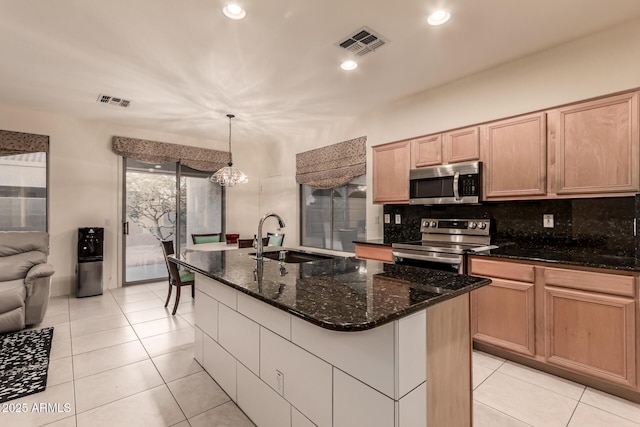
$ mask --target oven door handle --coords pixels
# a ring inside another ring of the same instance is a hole
[[[455,200],[461,200],[459,193],[459,179],[460,173],[455,171],[453,181],[453,192]]]
[[[419,254],[411,252],[401,252],[393,251],[392,253],[394,257],[435,262],[456,265],[462,263],[462,256],[454,255],[448,255],[436,253],[431,252],[426,254]]]

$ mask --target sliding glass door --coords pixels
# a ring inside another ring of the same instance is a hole
[[[123,284],[130,284],[152,281],[167,278],[167,271],[160,241],[173,240],[176,251],[183,251],[191,241],[191,233],[214,233],[223,231],[223,191],[220,186],[209,181],[210,173],[199,172],[174,163],[153,165],[125,159],[124,195]]]

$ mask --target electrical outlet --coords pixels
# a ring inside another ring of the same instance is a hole
[[[384,222],[385,224],[389,224],[391,222],[391,218],[390,214],[384,214]]]
[[[284,374],[278,370],[276,370],[276,382],[277,390],[276,390],[282,397],[284,393]]]
[[[543,227],[546,228],[554,228],[554,215],[552,214],[543,214]]]
[[[401,224],[401,215],[399,214],[395,214],[395,224]]]

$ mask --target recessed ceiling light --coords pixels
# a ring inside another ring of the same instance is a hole
[[[344,61],[341,65],[341,67],[343,70],[350,71],[355,69],[358,67],[358,63],[356,61],[352,60],[346,60],[348,61]]]
[[[246,12],[241,6],[236,3],[227,3],[223,8],[224,15],[231,19],[238,20],[242,19],[246,17]]]
[[[428,17],[427,21],[429,25],[435,26],[443,24],[449,20],[451,16],[448,10],[441,9],[434,12]]]

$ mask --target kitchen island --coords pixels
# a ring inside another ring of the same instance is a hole
[[[330,258],[300,263],[290,263],[267,259],[258,262],[249,255],[255,251],[251,248],[220,252],[191,252],[177,258],[178,263],[196,272],[195,322],[195,358],[248,416],[259,426],[348,426],[387,427],[425,426],[469,426],[471,418],[471,340],[469,326],[469,292],[490,283],[488,279],[350,258]],[[265,248],[265,252],[285,248]]]

